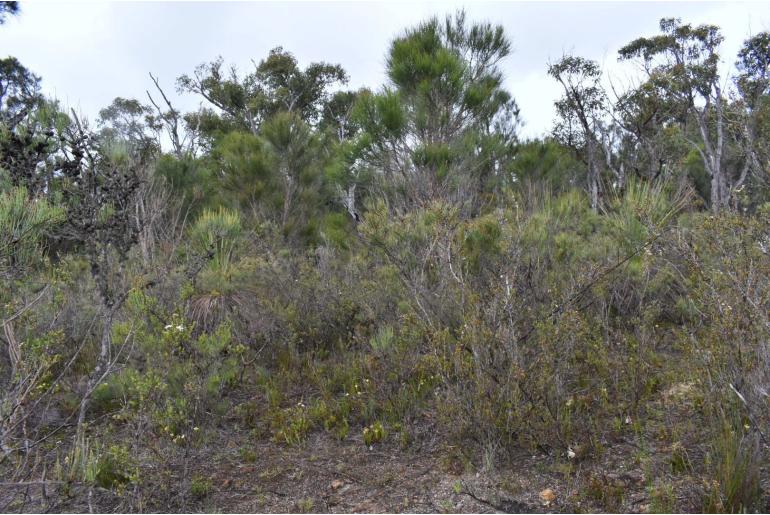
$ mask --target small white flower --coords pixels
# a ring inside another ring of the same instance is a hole
[[[172,325],[170,324],[168,325],[166,325],[164,329],[167,330],[171,329],[172,327]]]
[[[574,459],[576,455],[576,453],[570,448],[572,447],[568,447],[567,451],[567,455],[569,459]]]
[[[184,326],[182,325],[177,325],[176,327],[177,331],[181,331],[180,332],[184,330]]]

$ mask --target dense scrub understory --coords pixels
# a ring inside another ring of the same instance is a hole
[[[329,86],[347,80],[342,68],[318,62],[302,71],[290,53],[277,48],[246,78],[226,74],[218,60],[179,80],[181,90],[203,95],[216,108],[182,116],[166,101],[150,107],[122,98],[101,113],[98,131],[38,94],[36,78],[12,58],[4,60],[0,176],[0,396],[0,511],[683,511],[738,512],[770,510],[770,197],[767,187],[767,89],[752,97],[751,132],[726,143],[720,171],[698,162],[705,142],[689,146],[697,126],[661,119],[610,149],[597,117],[587,121],[580,139],[517,142],[514,130],[518,107],[504,90],[497,63],[510,49],[501,29],[482,24],[468,27],[461,13],[446,22],[430,21],[394,40],[388,59],[390,85],[381,92],[328,93]],[[673,113],[678,96],[660,100],[663,67],[637,93],[641,110],[658,101]],[[695,45],[702,32],[670,21],[660,26]],[[551,73],[563,79],[587,62],[566,61]],[[559,108],[567,116],[586,117],[569,94]],[[716,127],[722,120],[694,105],[690,115]],[[724,199],[709,189],[709,178],[730,191]],[[643,171],[655,158],[666,162],[654,175]],[[745,74],[741,92],[760,79]],[[172,150],[161,152],[161,133]]]

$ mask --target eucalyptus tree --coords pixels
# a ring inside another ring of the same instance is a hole
[[[750,176],[761,191],[756,193],[768,194],[770,189],[770,32],[760,32],[745,41],[738,54],[736,65],[738,72],[735,81],[739,95],[738,101],[740,112],[738,127],[739,141],[743,149],[744,161],[741,177],[744,179]]]
[[[718,27],[713,25],[701,25],[694,27],[675,18],[665,18],[660,21],[661,35],[639,38],[619,49],[620,60],[638,60],[642,65],[650,81],[659,86],[660,90],[686,121],[687,116],[692,114],[698,130],[698,137],[693,137],[686,131],[681,132],[690,145],[699,153],[710,179],[711,189],[710,193],[712,210],[719,211],[728,207],[732,189],[740,186],[740,178],[730,174],[725,165],[725,154],[727,122],[725,116],[725,102],[718,67],[720,57],[718,51],[723,38]]]
[[[602,145],[597,135],[600,131],[600,119],[606,107],[606,96],[600,82],[602,73],[598,63],[578,56],[567,55],[549,66],[548,73],[559,82],[564,91],[564,96],[555,103],[559,117],[553,132],[556,138],[564,144],[576,150],[582,155],[587,167],[586,185],[592,209],[596,210],[599,206]]]
[[[356,107],[355,118],[362,132],[356,141],[356,158],[382,176],[395,204],[407,208],[435,199],[444,199],[462,204],[469,215],[491,200],[507,176],[516,136],[518,108],[510,93],[504,89],[500,62],[510,53],[511,45],[502,28],[486,23],[467,24],[463,11],[442,21],[434,18],[408,30],[391,44],[387,62],[388,85],[378,93],[363,92]]]
[[[139,100],[116,97],[110,105],[100,110],[97,119],[97,123],[101,130],[99,136],[113,144],[126,144],[132,151],[142,153],[156,153],[160,152],[159,127],[154,117],[153,109],[137,101]]]
[[[325,132],[341,143],[351,139],[359,132],[360,127],[353,118],[353,112],[359,93],[355,91],[338,91],[331,95],[329,99],[324,103],[318,128],[321,133]]]
[[[625,136],[623,147],[626,169],[642,179],[653,180],[667,175],[672,165],[679,156],[672,152],[671,144],[675,139],[673,133],[678,130],[678,126],[670,122],[676,118],[676,112],[665,97],[665,93],[654,81],[646,80],[617,95],[613,108],[613,120],[622,130]]]

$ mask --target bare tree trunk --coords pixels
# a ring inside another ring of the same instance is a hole
[[[587,151],[588,171],[587,184],[591,207],[592,210],[597,211],[599,204],[599,173],[595,146],[595,142],[593,140],[591,135],[588,135]]]
[[[345,192],[345,196],[344,200],[345,206],[348,212],[353,219],[357,222],[358,220],[358,215],[355,207],[356,201],[355,190],[356,192],[356,184],[351,184],[353,185],[348,186]]]
[[[726,209],[729,207],[729,188],[724,175],[719,168],[712,174],[711,183],[711,210],[717,213]]]
[[[604,154],[606,166],[616,176],[616,188],[621,192],[625,187],[625,167],[623,162],[621,161],[619,165],[615,166],[612,161],[612,149],[610,139],[610,129],[606,129],[602,134],[602,147]]]
[[[710,198],[712,211],[717,212],[729,208],[730,188],[722,163],[722,158],[724,143],[724,122],[722,105],[721,90],[717,85],[715,95],[714,109],[716,116],[716,126],[717,136],[716,141],[712,142],[709,131],[707,115],[711,106],[711,99],[709,98],[702,111],[696,109],[696,116],[703,145],[703,150],[698,149],[704,162],[705,167],[711,178],[711,191]]]

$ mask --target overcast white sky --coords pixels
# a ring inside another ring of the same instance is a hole
[[[464,6],[471,20],[487,20],[504,26],[515,50],[503,64],[507,85],[519,103],[525,123],[523,136],[536,136],[548,131],[554,116],[553,103],[560,93],[556,84],[546,73],[547,63],[568,51],[597,60],[616,76],[624,73],[616,63],[616,49],[636,37],[655,34],[660,17],[678,16],[691,23],[712,23],[721,26],[725,39],[722,50],[726,68],[731,65],[743,40],[750,34],[770,29],[770,3],[640,2],[314,2],[48,2],[21,2],[21,15],[8,21],[0,30],[0,54],[13,55],[42,78],[45,92],[92,118],[116,96],[145,99],[145,90],[151,86],[148,72],[154,73],[177,102],[178,108],[195,110],[199,102],[195,97],[175,95],[175,78],[192,71],[197,64],[221,56],[243,70],[251,69],[250,59],[258,61],[279,44],[296,55],[302,65],[321,60],[342,64],[350,75],[352,88],[363,86],[376,88],[383,84],[385,55],[390,41],[406,28],[434,14],[444,15]]]

